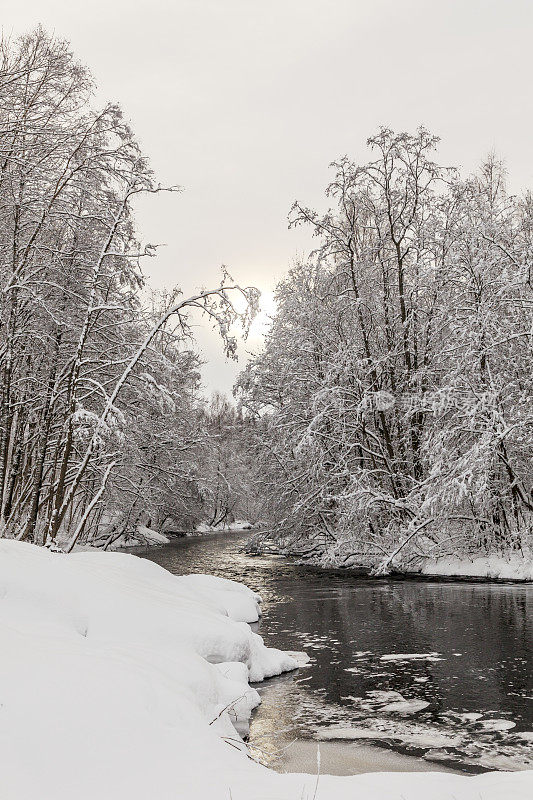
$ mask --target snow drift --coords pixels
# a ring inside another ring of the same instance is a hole
[[[14,540],[0,541],[0,797],[12,800],[108,800],[247,799],[264,796],[274,800],[315,797],[316,776],[278,775],[251,761],[233,723],[245,724],[260,697],[249,683],[296,667],[296,662],[288,654],[267,647],[244,621],[258,618],[259,596],[242,585],[211,576],[176,577],[150,561],[121,553],[81,552],[66,556]],[[533,775],[494,773],[474,778],[429,773],[359,776],[351,778],[319,777],[316,799],[422,798],[529,798],[533,789]]]

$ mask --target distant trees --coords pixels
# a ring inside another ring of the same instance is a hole
[[[333,165],[336,174],[326,193],[335,206],[324,215],[296,203],[291,212],[292,225],[311,224],[319,244],[308,260],[295,266],[277,290],[278,311],[263,351],[239,378],[241,402],[258,419],[260,472],[278,533],[293,540],[291,546],[315,552],[336,562],[367,560],[385,572],[392,562],[446,553],[518,548],[530,545],[533,504],[530,464],[533,456],[531,226],[531,197],[517,198],[506,193],[504,167],[494,158],[488,159],[478,175],[463,180],[455,170],[441,168],[431,158],[438,140],[421,128],[414,135],[383,129],[368,141],[375,159],[362,167],[345,158]]]
[[[202,516],[199,456],[206,447],[198,393],[198,360],[191,350],[187,314],[194,308],[207,315],[219,329],[230,353],[236,344],[228,331],[238,318],[245,324],[256,300],[254,290],[240,290],[247,301],[246,312],[238,314],[227,297],[234,283],[225,275],[221,286],[184,300],[176,294],[154,308],[143,308],[141,259],[155,255],[155,247],[140,245],[135,234],[132,205],[136,195],[162,191],[119,108],[111,104],[95,111],[90,100],[94,88],[87,70],[76,62],[67,44],[38,29],[15,42],[1,41],[0,57],[0,529],[2,534],[35,541],[87,538],[99,530],[127,530],[144,516],[160,527],[171,517],[174,525],[187,524]]]
[[[244,418],[232,402],[219,393],[214,393],[204,412],[204,422],[208,436],[205,463],[205,480],[203,492],[203,502],[206,513],[204,522],[213,527],[234,522],[238,518],[255,524],[261,517],[261,507],[260,493],[256,488],[255,467],[255,446],[254,439],[255,423],[252,418]]]

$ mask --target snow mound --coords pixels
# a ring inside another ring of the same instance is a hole
[[[192,587],[197,594],[204,597],[208,600],[216,598],[219,608],[223,609],[228,616],[237,621],[249,623],[257,622],[261,615],[260,605],[261,601],[261,596],[244,585],[231,580],[204,574],[191,574],[180,578],[184,585]]]
[[[179,739],[219,740],[219,734],[238,738],[232,723],[246,722],[260,701],[258,693],[248,684],[296,668],[296,662],[283,652],[267,647],[242,619],[258,617],[259,595],[237,583],[207,576],[175,577],[154,563],[125,553],[83,552],[65,555],[13,540],[0,540],[0,707],[0,770],[5,797],[154,797],[150,788],[102,792],[90,783],[81,795],[76,776],[87,770],[101,774],[100,786],[104,786],[103,770],[131,770],[131,752],[138,760],[160,762],[159,748],[169,729],[176,729]],[[51,786],[59,781],[65,790],[55,793]],[[27,767],[28,752],[33,753],[31,771]],[[166,753],[171,764],[176,754]]]

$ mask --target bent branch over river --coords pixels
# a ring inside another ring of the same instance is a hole
[[[346,572],[310,568],[276,556],[252,556],[242,552],[248,533],[223,533],[177,540],[165,546],[136,552],[175,573],[205,572],[241,581],[262,594],[264,618],[258,627],[267,645],[289,650],[304,650],[310,657],[310,665],[257,686],[263,701],[252,719],[249,737],[251,752],[278,770],[316,771],[317,746],[320,742],[322,771],[341,775],[362,771],[419,770],[447,768],[462,772],[489,769],[524,769],[533,767],[533,585],[521,584],[383,579],[370,579]]]

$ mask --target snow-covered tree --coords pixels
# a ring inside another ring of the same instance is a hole
[[[319,244],[308,260],[294,267],[277,289],[278,310],[263,352],[253,360],[238,382],[242,402],[260,422],[260,468],[278,536],[292,537],[292,545],[334,560],[370,562],[383,571],[396,561],[452,552],[528,546],[531,540],[532,494],[528,466],[532,458],[531,353],[532,319],[531,252],[531,200],[508,195],[502,165],[490,157],[478,175],[463,181],[456,171],[439,167],[432,159],[437,139],[421,128],[414,135],[382,129],[368,141],[375,158],[362,167],[345,158],[333,165],[335,176],[326,193],[336,205],[322,214],[295,203],[291,215],[292,224],[311,224]]]
[[[219,329],[227,353],[235,353],[232,325],[239,319],[246,327],[256,303],[256,290],[238,288],[224,271],[221,284],[186,299],[177,291],[155,307],[145,300],[142,260],[156,255],[156,247],[140,244],[134,230],[133,202],[141,194],[162,191],[119,107],[94,108],[92,97],[94,86],[88,71],[75,60],[67,44],[38,29],[14,42],[3,40],[0,55],[0,523],[2,534],[40,542],[77,541],[117,527],[127,531],[143,517],[161,528],[167,523],[184,527],[202,516],[199,460],[205,437],[201,427],[202,405],[198,400],[198,369],[188,317],[191,311],[205,315]],[[245,296],[245,310],[238,313],[230,298],[232,291]]]

